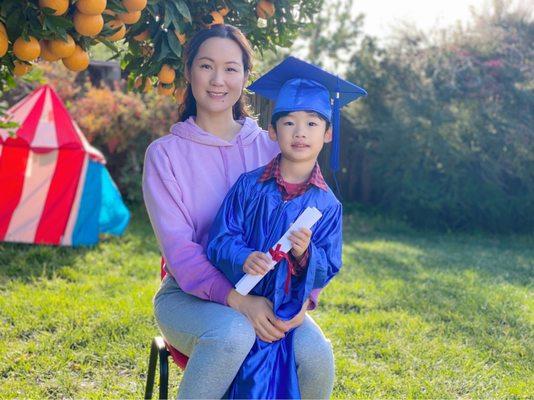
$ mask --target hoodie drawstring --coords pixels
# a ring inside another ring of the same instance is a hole
[[[244,152],[243,144],[242,139],[240,134],[238,137],[238,145],[242,163],[244,171],[244,172],[248,172],[247,166],[246,164],[246,160]]]
[[[223,163],[224,172],[226,183],[227,190],[229,190],[231,185],[230,184],[230,180],[228,172],[228,162],[227,158],[223,149],[223,147],[218,147]]]

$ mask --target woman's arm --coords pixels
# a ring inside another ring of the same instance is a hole
[[[182,191],[171,171],[170,162],[161,145],[155,144],[148,147],[146,154],[143,177],[143,193],[146,207],[161,250],[165,258],[169,272],[176,280],[181,289],[199,298],[225,304],[232,286],[225,276],[210,263],[201,245],[193,241],[194,233],[193,222],[189,212],[182,201]]]

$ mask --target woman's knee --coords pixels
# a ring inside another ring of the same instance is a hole
[[[249,352],[255,342],[256,336],[255,332],[251,324],[247,318],[241,314],[237,313],[236,314],[219,326],[207,332],[200,339],[200,341],[209,342],[213,342],[216,348],[226,355],[233,355],[244,359]]]
[[[334,373],[334,357],[331,343],[324,335],[317,324],[316,325],[311,318],[295,331],[295,357],[298,368],[299,378],[311,384],[315,382],[320,385],[329,386],[333,385]]]

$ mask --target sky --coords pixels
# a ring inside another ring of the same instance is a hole
[[[353,0],[353,8],[355,12],[366,14],[364,32],[373,36],[381,38],[387,37],[392,31],[392,26],[398,23],[400,19],[414,24],[416,27],[425,31],[435,27],[444,27],[454,25],[458,20],[464,23],[470,20],[470,8],[474,7],[475,9],[480,10],[483,6],[492,4],[491,0],[368,0]],[[516,4],[529,5],[534,4],[534,0],[506,0]]]

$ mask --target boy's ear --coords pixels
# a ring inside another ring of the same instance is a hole
[[[332,131],[332,127],[330,127],[325,131],[324,143],[330,143],[332,141],[333,135]]]
[[[277,141],[277,134],[272,124],[269,124],[268,130],[269,138],[274,141]]]

